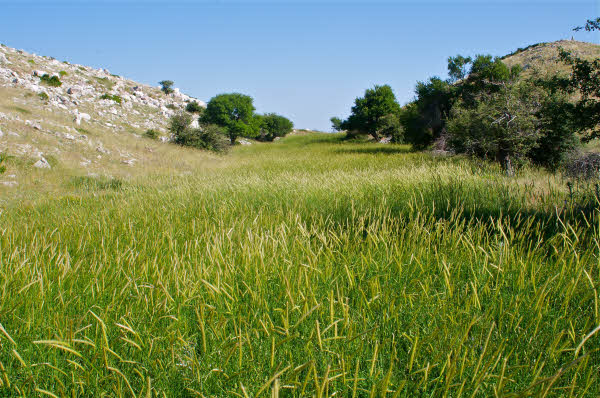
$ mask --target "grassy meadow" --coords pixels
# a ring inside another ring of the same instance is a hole
[[[0,396],[87,397],[494,397],[595,397],[600,395],[600,322],[598,288],[600,284],[600,223],[593,198],[576,185],[570,195],[564,179],[539,170],[526,169],[513,178],[505,177],[497,166],[458,157],[450,158],[410,152],[403,146],[343,142],[340,135],[311,134],[288,137],[276,143],[239,147],[222,157],[197,152],[201,165],[189,175],[151,175],[120,179],[85,177],[43,170],[33,172],[43,182],[45,174],[61,188],[18,195],[2,187],[0,226]]]

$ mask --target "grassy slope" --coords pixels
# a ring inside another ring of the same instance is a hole
[[[503,177],[494,166],[407,152],[405,147],[342,143],[335,134],[288,137],[279,143],[236,148],[233,154],[200,167],[192,175],[176,177],[141,177],[117,186],[90,179],[79,185],[65,178],[60,194],[34,196],[30,201],[7,200],[0,219],[0,396],[13,396],[43,391],[64,395],[98,396],[102,390],[112,396],[268,396],[275,387],[284,396],[385,396],[493,396],[526,391],[534,395],[599,396],[599,341],[597,333],[576,350],[587,334],[600,324],[598,309],[598,220],[561,210],[567,196],[557,178],[532,170],[514,180]]]

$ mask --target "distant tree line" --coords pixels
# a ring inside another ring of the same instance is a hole
[[[519,65],[509,68],[500,58],[489,55],[478,55],[474,57],[457,56],[448,58],[448,80],[433,77],[416,85],[414,100],[401,108],[390,86],[384,85],[367,89],[364,96],[356,99],[348,119],[330,118],[335,132],[345,130],[348,138],[369,134],[377,140],[384,136],[392,137],[393,142],[410,144],[417,150],[434,146],[451,151],[497,161],[509,172],[525,162],[531,162],[555,170],[568,155],[583,142],[600,137],[600,58],[590,61],[581,59],[561,49],[559,58],[573,69],[570,77],[523,77]],[[600,22],[598,18],[577,29],[598,30]]]

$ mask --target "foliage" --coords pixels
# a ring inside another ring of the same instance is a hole
[[[168,95],[174,92],[174,90],[172,87],[174,84],[174,82],[169,80],[164,80],[159,82],[159,85],[161,85],[161,89],[164,93]]]
[[[226,152],[230,147],[224,130],[222,127],[215,125],[205,125],[198,129],[189,128],[185,129],[174,137],[174,142],[180,145],[193,147],[195,148],[208,150],[221,153]]]
[[[68,75],[68,73],[66,71],[62,70],[58,72],[60,77],[64,77]]]
[[[165,105],[166,108],[172,110],[176,110],[178,109],[176,105],[172,104],[169,104]]]
[[[40,77],[40,81],[44,84],[48,86],[54,87],[58,87],[62,86],[62,82],[60,80],[58,76],[51,76],[47,74],[44,74],[44,75]]]
[[[496,93],[482,93],[477,99],[476,106],[467,106],[461,100],[453,107],[451,117],[448,122],[449,144],[455,151],[497,161],[509,172],[513,172],[513,166],[524,162],[529,152],[536,146],[541,135],[536,116],[540,109],[541,95],[540,91],[530,84],[508,84],[499,86]]]
[[[348,132],[348,136],[353,136],[361,134],[371,134],[377,141],[381,137],[384,117],[393,114],[398,114],[400,111],[400,107],[390,86],[386,85],[380,86],[376,85],[371,89],[366,90],[364,97],[356,98],[354,105],[351,110],[351,114],[348,119],[343,122],[340,127]]]
[[[467,75],[467,67],[472,61],[472,57],[465,57],[461,55],[456,55],[458,56],[448,58],[448,73],[450,77],[450,82],[454,83],[455,82],[464,79]]]
[[[214,124],[223,127],[226,131],[230,139],[232,146],[238,136],[254,137],[258,131],[254,118],[254,112],[253,99],[249,96],[237,93],[231,93],[227,94],[221,94],[214,97],[208,102],[207,107],[200,121],[204,124]]]
[[[337,117],[331,117],[330,119],[332,126],[332,131],[337,132],[339,132],[343,130],[342,128],[342,124],[343,122],[341,118]]]
[[[185,109],[186,109],[187,112],[193,113],[197,113],[201,114],[204,110],[204,106],[203,108],[197,101],[192,101],[187,104]]]
[[[0,154],[0,175],[6,172],[6,166],[3,164],[5,160],[5,155],[1,153]]]
[[[110,100],[120,104],[122,103],[122,99],[120,96],[116,95],[107,94],[103,94],[100,98],[100,99],[105,100]]]
[[[535,163],[545,167],[553,171],[558,169],[565,160],[568,155],[580,146],[580,141],[576,133],[576,129],[573,122],[574,118],[574,108],[569,99],[564,93],[558,92],[550,93],[546,91],[545,96],[541,101],[540,108],[536,115],[540,133],[537,145],[531,151],[527,156]]]
[[[49,99],[49,98],[48,94],[44,92],[40,92],[38,95],[39,98],[44,101],[48,101]]]
[[[561,49],[560,54],[561,60],[572,67],[572,73],[568,85],[568,91],[577,92],[580,98],[575,105],[573,121],[577,130],[582,134],[585,141],[600,137],[600,59],[588,60],[579,58]]]
[[[584,26],[580,26],[573,29],[575,31],[577,31],[584,30],[589,32],[597,30],[600,30],[600,17],[591,20],[587,20],[586,24]]]
[[[273,113],[269,113],[262,116],[259,123],[260,135],[259,137],[261,141],[273,141],[277,137],[283,137],[292,131],[293,127],[293,123],[288,119],[282,116]]]
[[[185,130],[187,130],[192,122],[192,118],[189,114],[181,112],[172,116],[169,121],[169,131],[175,138],[177,141],[177,137],[185,134]]]
[[[568,177],[581,180],[596,180],[600,179],[600,154],[596,153],[574,153],[563,165],[564,174]]]
[[[427,147],[445,131],[446,127],[446,119],[448,118],[450,110],[456,98],[456,87],[445,81],[437,77],[433,77],[427,82],[418,82],[415,90],[416,98],[414,102],[415,109],[410,109],[411,113],[399,116],[405,133],[406,142],[412,144],[415,149],[423,149]],[[418,115],[414,114],[415,111]]]
[[[160,134],[159,132],[153,129],[148,129],[144,134],[145,137],[155,140],[159,138]]]

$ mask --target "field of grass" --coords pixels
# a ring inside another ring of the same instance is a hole
[[[583,206],[579,191],[570,196],[561,178],[530,169],[511,179],[494,166],[460,158],[435,157],[425,153],[411,153],[402,146],[342,142],[339,135],[291,136],[277,143],[238,147],[229,155],[204,163],[190,175],[134,177],[118,181],[88,177],[65,177],[60,192],[3,200],[0,224],[0,396],[231,397],[368,397],[455,397],[530,396],[593,397],[600,396],[600,322],[598,289],[600,282],[600,223],[594,203]]]

